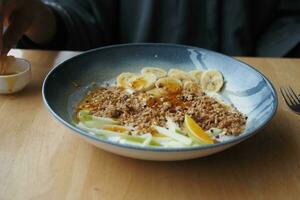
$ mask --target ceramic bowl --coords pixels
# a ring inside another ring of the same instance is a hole
[[[165,161],[191,159],[206,156],[226,149],[243,141],[256,133],[269,122],[275,113],[277,108],[277,95],[270,81],[262,74],[254,68],[231,57],[211,51],[199,48],[187,46],[164,44],[126,44],[124,45],[110,46],[89,51],[74,57],[58,65],[49,73],[44,82],[43,87],[43,96],[45,104],[54,117],[81,137],[98,147],[107,151],[133,158],[152,160],[161,160]],[[207,146],[203,146],[187,148],[156,148],[131,146],[112,142],[93,136],[82,130],[74,126],[73,121],[74,109],[78,103],[92,86],[91,82],[102,83],[108,81],[114,78],[122,72],[139,72],[144,66],[156,66],[167,70],[171,68],[176,68],[188,71],[195,69],[216,69],[221,71],[225,77],[226,83],[221,95],[228,101],[233,103],[240,111],[248,116],[246,128],[244,132],[239,136],[224,142]]]
[[[8,94],[15,93],[23,89],[30,82],[31,78],[31,64],[26,60],[18,58],[16,58],[12,64],[11,62],[10,71],[15,72],[9,75],[0,75],[0,94]]]

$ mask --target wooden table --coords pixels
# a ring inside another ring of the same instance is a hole
[[[30,85],[24,90],[17,94],[0,96],[0,199],[22,200],[27,199],[126,199],[130,200],[159,199],[169,200],[180,199],[299,199],[300,191],[300,117],[291,112],[279,96],[279,106],[277,114],[269,125],[257,135],[242,143],[228,150],[206,158],[177,162],[155,162],[136,160],[115,155],[96,148],[82,140],[54,119],[43,105],[41,93],[42,80],[53,65],[76,54],[75,52],[27,51],[13,50],[11,54],[30,60],[33,66],[33,79]],[[300,93],[300,59],[243,58],[238,58],[253,65],[273,82],[277,90],[280,85],[291,84]]]

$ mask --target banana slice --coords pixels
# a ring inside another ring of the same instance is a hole
[[[201,91],[200,85],[198,83],[191,81],[186,81],[183,86],[183,89],[194,93],[200,93]]]
[[[157,98],[162,96],[165,95],[166,92],[164,92],[166,91],[160,88],[154,88],[146,92],[146,93],[151,95],[152,96]]]
[[[158,79],[166,76],[167,74],[168,73],[164,70],[160,68],[152,67],[146,67],[142,69],[141,72],[142,74],[151,73],[149,74],[154,74],[157,78]]]
[[[224,83],[223,76],[220,71],[214,70],[208,70],[210,71],[205,71],[201,77],[201,85],[203,90],[211,91],[216,92],[220,91]]]
[[[201,83],[201,79],[203,72],[204,71],[198,70],[193,70],[188,73],[196,80],[196,82],[200,84]]]
[[[131,78],[128,82],[128,86],[132,89],[136,91],[145,91],[153,88],[155,84],[156,78],[156,76],[152,74],[141,74],[143,75],[138,75]]]
[[[182,89],[182,84],[180,80],[170,77],[165,77],[163,78],[159,78],[161,79],[157,80],[155,84],[156,88],[158,88],[162,89],[168,93],[177,93],[181,91]]]
[[[128,88],[128,81],[135,76],[136,76],[136,74],[127,72],[123,73],[121,73],[117,78],[117,86],[120,87],[124,88]]]
[[[179,80],[183,83],[186,81],[194,81],[191,75],[184,71],[176,69],[170,69],[168,73],[168,76]]]

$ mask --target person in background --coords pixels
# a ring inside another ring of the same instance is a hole
[[[5,54],[16,45],[22,48],[27,48],[77,50],[85,50],[102,46],[121,43],[158,42],[183,44],[196,46],[213,50],[236,56],[300,56],[300,0],[228,0],[224,1],[216,0],[96,0],[50,0],[46,1],[36,0],[0,0],[1,8],[1,23],[8,28],[1,38],[2,42],[0,46],[1,54]]]

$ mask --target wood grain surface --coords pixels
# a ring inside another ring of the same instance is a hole
[[[15,95],[0,95],[0,200],[56,199],[112,199],[139,200],[208,199],[300,199],[300,117],[290,111],[279,96],[279,106],[278,111],[272,122],[255,136],[230,149],[218,154],[204,158],[186,161],[174,162],[155,162],[136,160],[115,155],[96,148],[82,140],[54,119],[43,105],[41,93],[42,81],[49,70],[57,63],[77,54],[76,52],[68,52],[17,50],[13,50],[11,54],[28,59],[33,65],[33,79],[28,87]],[[289,84],[300,93],[300,59],[243,58],[239,59],[254,66],[271,80],[278,91],[279,86]]]

